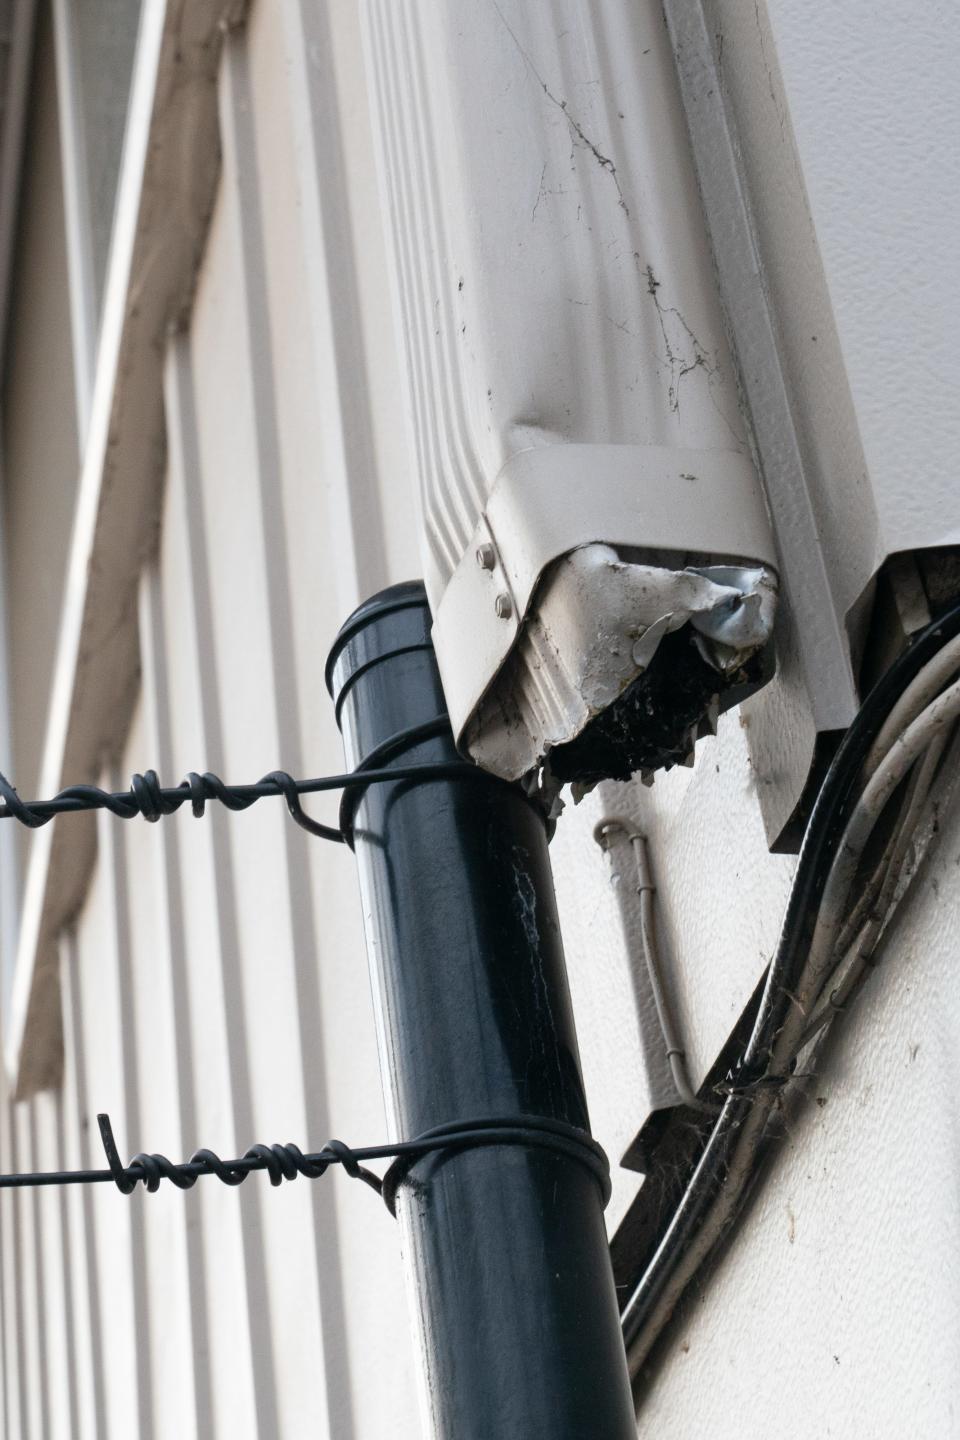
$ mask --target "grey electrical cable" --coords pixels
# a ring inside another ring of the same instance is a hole
[[[863,769],[864,779],[869,779],[896,739],[943,689],[947,682],[960,668],[960,636],[956,636],[946,644],[923,668],[898,699],[880,730],[866,758]]]
[[[900,864],[902,847],[909,842],[909,836],[927,797],[927,786],[923,781],[930,749],[910,776],[898,815],[884,846],[880,859],[843,922],[837,941],[837,956],[845,956],[860,936],[866,921],[881,907],[881,894],[888,885],[891,872]]]
[[[622,833],[632,848],[637,870],[636,892],[639,898],[641,947],[663,1041],[665,1054],[675,1089],[682,1103],[695,1110],[716,1113],[719,1107],[700,1099],[691,1083],[687,1066],[685,1046],[673,1013],[663,974],[663,968],[657,939],[654,906],[655,886],[653,882],[646,838],[626,821],[616,818],[606,818],[597,824],[594,833],[598,843],[607,844],[612,833]]]
[[[846,956],[860,936],[869,917],[875,912],[882,912],[890,894],[891,879],[899,874],[907,850],[912,842],[912,836],[928,798],[930,785],[948,739],[943,736],[942,742],[932,741],[920,763],[912,774],[899,817],[888,838],[880,860],[843,923],[837,942],[837,955]],[[869,770],[865,765],[865,774],[871,774],[883,755],[875,745]]]
[[[825,884],[803,977],[795,993],[796,1007],[778,1036],[777,1050],[785,1055],[784,1037],[789,1035],[795,1052],[807,1027],[804,1017],[809,1017],[833,968],[836,943],[853,882],[869,837],[892,793],[930,744],[944,736],[960,714],[960,681],[956,681],[929,704],[891,744],[885,756],[880,760],[852,809]]]
[[[960,681],[924,707],[903,733],[890,740],[888,727],[882,728],[886,753],[880,757],[878,742],[868,753],[876,766],[850,813],[821,894],[817,924],[799,976],[790,989],[791,1006],[780,1007],[777,1030],[763,1043],[763,1074],[732,1091],[719,1116],[670,1223],[621,1317],[629,1340],[631,1374],[636,1375],[687,1286],[735,1218],[757,1166],[757,1156],[781,1088],[788,1083],[794,1059],[802,1048],[811,1012],[834,968],[837,936],[843,921],[844,908],[868,838],[891,795],[924,751],[955,722],[960,712]],[[916,705],[916,696],[928,697],[951,671],[934,655],[903,694],[911,694],[910,703],[893,707],[903,717]],[[747,1059],[752,1065],[757,1058],[757,1030],[748,1045]]]
[[[887,847],[889,857],[883,877],[874,899],[851,944],[844,944],[847,926],[843,930],[837,947],[842,956],[835,972],[841,974],[838,983],[819,1005],[804,1035],[804,1045],[839,1013],[843,1012],[859,989],[873,963],[872,957],[896,907],[895,895],[903,875],[904,865],[927,800],[935,773],[951,736],[946,731],[933,737],[915,767],[912,788],[900,819]]]
[[[665,985],[655,925],[654,904],[655,887],[652,879],[646,838],[642,834],[634,832],[628,837],[634,853],[637,867],[637,891],[640,903],[640,921],[643,952],[664,1044],[666,1056],[675,1088],[682,1102],[689,1107],[701,1111],[715,1112],[719,1107],[703,1101],[699,1098],[690,1081],[684,1044],[674,1018]]]

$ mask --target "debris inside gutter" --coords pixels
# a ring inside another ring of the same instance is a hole
[[[703,658],[695,633],[688,627],[664,636],[648,668],[570,742],[552,748],[545,761],[545,782],[572,783],[577,797],[603,779],[626,781],[638,772],[648,779],[657,771],[686,763],[692,758],[695,741],[701,735],[714,732],[721,686],[728,696],[732,687],[747,694],[765,679],[762,655],[755,653],[724,676]]]
[[[555,794],[569,782],[576,799],[603,779],[625,780],[638,773],[647,780],[657,771],[690,761],[697,737],[714,731],[718,714],[742,700],[770,678],[777,581],[771,569],[721,559],[690,566],[680,554],[624,552],[596,542],[568,553],[544,575],[512,652],[466,728],[466,749],[479,764],[509,780],[541,776],[544,792]]]

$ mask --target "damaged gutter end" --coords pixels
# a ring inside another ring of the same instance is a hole
[[[550,763],[544,778],[583,784],[653,771],[686,760],[696,736],[772,675],[772,633],[777,594],[777,560],[763,494],[750,458],[739,451],[600,444],[547,443],[519,451],[501,468],[459,563],[432,598],[434,643],[458,748],[485,769],[510,781],[529,776]]]
[[[464,730],[461,744],[479,765],[512,780],[545,767],[545,780],[558,786],[570,782],[581,791],[604,779],[624,780],[690,761],[697,737],[714,731],[717,716],[768,681],[773,669],[771,641],[777,594],[776,575],[769,566],[726,563],[684,565],[682,555],[631,556],[631,551],[604,544],[587,544],[560,558],[546,571],[513,649]]]

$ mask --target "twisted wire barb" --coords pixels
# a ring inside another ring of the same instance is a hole
[[[241,1158],[225,1161],[207,1147],[196,1150],[188,1162],[174,1163],[162,1154],[138,1152],[125,1167],[121,1161],[109,1116],[99,1113],[97,1119],[108,1168],[0,1175],[0,1188],[112,1182],[123,1195],[130,1195],[141,1182],[149,1193],[155,1193],[164,1178],[181,1190],[191,1189],[202,1175],[213,1175],[228,1186],[240,1185],[252,1171],[266,1170],[272,1186],[300,1177],[320,1179],[332,1164],[339,1164],[350,1177],[361,1180],[380,1195],[392,1214],[396,1213],[396,1194],[413,1164],[428,1153],[506,1145],[546,1150],[580,1163],[596,1179],[605,1206],[611,1195],[609,1162],[601,1146],[585,1131],[564,1121],[522,1115],[448,1124],[431,1129],[415,1139],[356,1149],[331,1139],[320,1152],[304,1154],[296,1144],[252,1144]],[[360,1162],[387,1158],[393,1161],[382,1179]]]
[[[387,767],[386,762],[423,741],[450,733],[449,720],[442,716],[390,736],[351,773],[297,780],[284,770],[271,771],[253,784],[229,786],[213,772],[190,772],[177,787],[163,787],[155,770],[134,774],[128,791],[110,792],[91,784],[71,784],[49,800],[24,802],[11,782],[0,772],[0,818],[13,818],[32,830],[44,826],[58,814],[103,809],[126,821],[139,816],[152,823],[190,803],[195,818],[202,818],[208,801],[217,801],[232,811],[244,811],[261,798],[283,796],[292,819],[309,833],[320,838],[353,846],[353,815],[365,788],[372,783],[437,778],[491,778],[488,774],[464,759]],[[326,825],[305,814],[300,803],[300,795],[341,789],[344,793],[338,827]]]

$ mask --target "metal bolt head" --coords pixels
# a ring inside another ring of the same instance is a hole
[[[482,544],[477,548],[476,555],[476,560],[481,569],[491,570],[495,567],[496,556],[494,547],[491,543],[487,542]]]
[[[513,607],[511,599],[509,595],[505,593],[501,593],[497,595],[495,602],[495,612],[498,617],[502,619],[510,619],[513,612]]]

